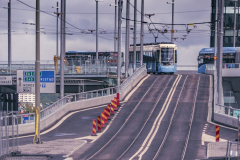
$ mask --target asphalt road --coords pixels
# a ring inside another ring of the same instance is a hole
[[[116,159],[122,155],[121,159],[138,159],[138,155],[142,154],[142,159],[145,160],[153,159],[162,143],[162,147],[157,158],[158,159],[171,159],[175,160],[180,159],[184,148],[189,127],[190,114],[194,104],[194,95],[197,94],[196,106],[191,130],[185,156],[185,160],[200,159],[206,159],[206,141],[202,146],[202,136],[203,130],[207,135],[215,136],[215,125],[207,123],[209,92],[209,76],[197,74],[191,75],[184,74],[181,77],[177,75],[151,75],[134,93],[127,102],[121,103],[121,109],[109,128],[98,140],[93,143],[88,139],[86,144],[74,152],[71,156],[74,159],[87,159],[93,155],[92,159]],[[67,119],[57,128],[41,136],[41,141],[49,141],[57,139],[70,139],[88,136],[92,134],[92,119],[95,119],[102,112],[104,107],[89,110],[76,113]],[[220,126],[220,138],[231,140],[235,139],[237,132]],[[28,137],[19,139],[20,146],[32,142],[33,137]],[[171,117],[176,106],[176,111],[164,145],[162,142],[169,127]],[[61,155],[52,155],[56,159],[60,159]],[[119,132],[119,128],[125,123],[124,127]],[[127,123],[126,120],[132,112],[132,114]],[[156,126],[155,121],[161,124]],[[179,104],[176,103],[179,97]],[[144,142],[150,145],[143,145]],[[198,81],[200,77],[199,88]],[[176,86],[172,87],[175,82]],[[196,93],[197,87],[199,91]],[[148,94],[144,95],[148,90]],[[136,157],[132,157],[135,153]],[[105,147],[102,146],[108,143]],[[180,94],[182,89],[182,94]]]

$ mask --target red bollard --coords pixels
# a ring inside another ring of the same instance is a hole
[[[114,100],[117,106],[118,108],[120,104],[119,102],[119,99],[116,97],[114,97]]]
[[[114,114],[114,109],[112,105],[111,106],[110,108],[111,110],[110,114]]]
[[[93,119],[93,125],[92,132],[92,136],[96,136],[96,119]]]
[[[216,142],[219,142],[220,136],[220,130],[219,132],[220,128],[217,124],[216,126]]]
[[[109,112],[111,112],[111,104],[108,104],[107,107]]]
[[[120,95],[121,94],[117,93],[117,99],[121,100],[120,99]]]
[[[101,113],[104,121],[104,124],[108,123],[107,122],[107,118],[105,114],[105,112],[103,112]]]
[[[96,131],[101,132],[101,116],[97,116],[98,128],[98,130]]]
[[[116,112],[118,110],[117,107],[117,106],[114,100],[113,101],[112,99],[111,104],[113,107]]]
[[[110,119],[110,111],[108,111],[108,108],[104,108],[104,111],[107,117],[107,119]]]
[[[101,126],[102,128],[105,127],[105,120],[103,116],[104,115],[102,111],[101,116]]]

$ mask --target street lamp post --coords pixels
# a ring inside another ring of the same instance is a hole
[[[129,27],[130,29],[129,22],[130,6],[130,5],[129,1],[131,0],[127,0],[126,3],[126,31],[125,40],[126,38],[125,43],[125,80],[128,76],[128,72],[129,58]]]
[[[172,4],[172,22],[171,35],[171,42],[173,43],[174,29],[174,0],[171,1],[173,2],[167,2],[167,4]]]
[[[137,22],[137,0],[134,0],[134,46],[133,50],[134,54],[133,55],[133,72],[137,71],[136,70],[136,38],[137,40],[136,36],[137,24],[136,20]]]
[[[58,12],[59,6],[58,8],[58,3],[57,1],[57,6],[56,7],[52,7],[52,8],[56,8],[56,12],[53,13],[57,15],[56,28],[56,57],[58,57],[58,47],[59,49],[58,44],[58,20],[60,14],[62,14]]]
[[[117,0],[115,0],[115,4],[110,4],[110,6],[114,6],[115,8],[115,15],[114,30],[114,52],[117,52]]]
[[[141,9],[141,37],[140,35],[141,38],[140,43],[141,41],[140,54],[140,66],[144,65],[143,64],[143,43],[144,29],[144,23],[143,25],[144,17],[144,0],[142,0]]]
[[[98,60],[98,2],[103,2],[103,0],[95,0],[96,2],[96,60]]]
[[[8,68],[10,72],[10,70],[12,58],[12,54],[11,51],[12,53],[11,46],[11,0],[9,0],[8,7]]]

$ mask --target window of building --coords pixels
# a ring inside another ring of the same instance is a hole
[[[233,30],[225,30],[225,36],[233,36]],[[237,29],[235,32],[235,35],[237,35]]]
[[[230,14],[234,14],[234,7],[225,7],[224,13]],[[237,11],[237,10],[236,9],[236,11]]]

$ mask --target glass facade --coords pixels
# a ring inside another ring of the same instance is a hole
[[[224,30],[223,43],[223,47],[233,47],[233,37],[234,19],[234,2],[230,0],[225,0],[224,9]],[[236,43],[236,47],[239,47],[240,45],[240,15],[239,17],[240,10],[239,5],[240,7],[240,0],[238,0],[236,3]],[[212,6],[211,21],[213,22],[215,21],[216,7],[216,0],[212,0]],[[214,41],[215,37],[214,34],[215,28],[215,24],[212,24],[211,29],[210,47],[214,47]]]

